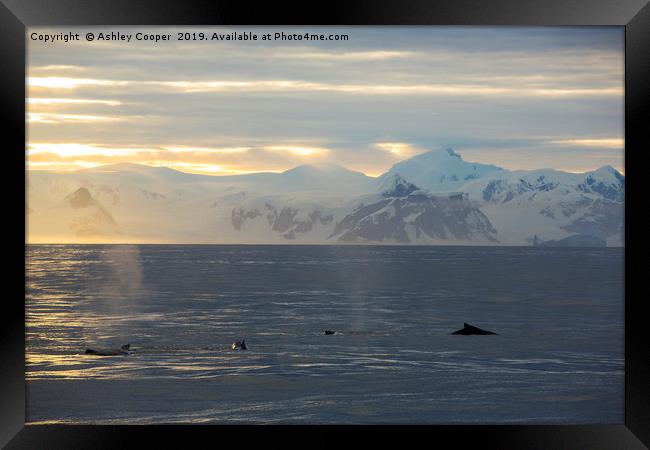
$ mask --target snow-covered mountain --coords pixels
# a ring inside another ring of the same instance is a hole
[[[434,150],[420,154],[396,164],[387,172],[379,178],[381,183],[385,178],[390,178],[396,174],[422,188],[435,192],[447,192],[458,189],[470,181],[496,173],[505,172],[501,168],[491,165],[465,162],[460,155],[451,148],[439,150]]]
[[[605,242],[609,245],[623,245],[624,177],[611,167],[606,166],[592,172],[576,174],[547,169],[528,171],[510,171],[494,166],[468,162],[451,149],[440,149],[421,154],[397,164],[377,179],[336,165],[304,165],[279,173],[260,173],[231,176],[213,176],[189,174],[166,168],[124,163],[65,173],[34,171],[28,172],[27,227],[29,242],[94,242],[269,243],[368,243],[496,245],[540,245],[544,242]]]
[[[607,241],[609,245],[623,245],[625,184],[624,177],[611,167],[605,166],[595,171],[582,174],[565,173],[549,169],[526,171],[503,172],[498,175],[475,180],[463,187],[463,191],[467,192],[470,198],[480,204],[482,209],[499,231],[501,242],[515,244],[532,241],[536,235],[540,240],[557,240],[576,234],[595,237]]]
[[[497,243],[495,230],[488,219],[473,202],[464,193],[436,194],[420,189],[396,173],[382,179],[380,193],[365,196],[357,206],[338,222],[328,239],[334,238],[340,242],[362,243],[383,242],[433,244],[482,244]]]

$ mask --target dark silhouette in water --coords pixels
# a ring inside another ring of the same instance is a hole
[[[245,342],[245,339],[242,339],[242,341],[237,341],[233,343],[232,342],[231,348],[234,350],[248,350],[248,348]]]
[[[464,322],[464,328],[456,331],[450,334],[459,335],[498,335],[496,333],[478,328],[468,324]]]
[[[89,354],[103,356],[128,355],[130,352],[130,344],[126,344],[117,349],[99,349],[87,348],[84,354]]]
[[[325,330],[324,333],[326,335],[334,335],[335,333],[335,331],[331,330]]]

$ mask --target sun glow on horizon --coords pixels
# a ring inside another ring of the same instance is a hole
[[[257,147],[251,146],[213,147],[182,145],[153,145],[149,147],[140,147],[135,145],[113,146],[91,143],[53,143],[35,142],[27,144],[27,165],[29,169],[36,170],[67,171],[123,163],[133,163],[156,167],[166,167],[190,173],[214,175],[230,175],[265,172],[282,172],[309,161],[314,158],[322,158],[330,155],[331,151],[323,147],[305,146],[292,144]]]

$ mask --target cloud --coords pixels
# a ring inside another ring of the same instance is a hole
[[[54,64],[52,65],[36,66],[30,67],[30,71],[41,71],[45,72],[56,71],[67,71],[65,72],[74,71],[83,71],[88,69],[85,67],[72,65],[60,64]]]
[[[305,157],[320,156],[324,155],[330,152],[330,150],[325,148],[313,147],[302,146],[288,145],[278,145],[274,146],[267,146],[262,149],[267,150],[273,152],[288,153],[294,155]]]
[[[552,140],[549,142],[553,144],[568,146],[589,147],[609,148],[614,149],[624,149],[624,139],[620,138],[593,138],[591,139],[574,139]]]
[[[273,53],[273,58],[312,60],[334,62],[347,62],[370,61],[410,58],[421,55],[419,52],[410,51],[372,50],[374,51],[329,52],[323,51],[309,51],[277,52]]]
[[[92,162],[80,160],[70,161],[35,161],[31,159],[27,161],[27,169],[34,170],[68,171],[78,170],[80,169],[96,167],[98,164]]]
[[[72,122],[76,123],[81,122],[113,122],[122,120],[122,117],[99,116],[95,115],[73,114],[49,113],[42,113],[28,112],[28,117],[27,121],[30,123],[42,123],[53,124],[67,122]]]
[[[127,81],[120,81],[104,79],[74,78],[72,77],[27,77],[27,86],[30,87],[60,89],[73,89],[84,86],[125,86],[130,83]]]
[[[35,97],[31,97],[27,99],[27,103],[31,105],[87,105],[96,104],[112,106],[117,106],[122,104],[122,102],[114,100],[87,99],[79,98],[49,98]]]
[[[32,156],[42,154],[56,155],[61,157],[100,156],[107,156],[111,157],[116,156],[126,157],[135,155],[138,153],[151,151],[151,149],[124,147],[107,147],[99,145],[74,143],[29,143],[27,150],[28,156]]]
[[[263,147],[195,147],[171,145],[154,145],[150,147],[139,147],[134,145],[112,146],[68,142],[66,143],[29,143],[27,150],[27,159],[30,166],[35,169],[48,170],[73,170],[126,161],[154,166],[164,166],[187,172],[210,174],[239,174],[263,171],[272,172],[282,171],[316,157],[322,157],[330,153],[330,149],[291,145],[282,145]]]
[[[181,146],[164,146],[163,148],[168,151],[176,153],[203,153],[214,154],[237,153],[244,153],[251,149],[251,147],[223,147],[219,148],[211,147],[203,147]]]
[[[232,167],[216,164],[198,163],[194,163],[175,160],[155,160],[153,161],[149,161],[149,165],[153,166],[166,167],[185,172],[198,174],[217,175],[235,175],[249,173],[251,171],[239,170]]]
[[[424,150],[422,149],[415,148],[412,144],[400,142],[383,142],[374,144],[376,147],[393,155],[403,157],[415,154]]]
[[[343,27],[336,30],[351,35],[348,42],[275,42],[267,43],[167,42],[159,46],[144,42],[118,43],[83,42],[54,46],[28,41],[29,143],[74,144],[88,146],[81,156],[79,148],[27,154],[42,169],[48,157],[55,168],[125,161],[183,166],[184,170],[210,173],[234,171],[280,171],[311,160],[337,163],[370,174],[380,174],[397,160],[434,147],[452,147],[480,162],[484,160],[514,168],[550,166],[558,169],[597,166],[609,158],[622,159],[624,62],[624,32],[614,28],[553,28]],[[332,29],[291,27],[291,32],[326,30]],[[256,33],[274,30],[255,26]],[[235,30],[211,27],[209,32]],[[124,27],[121,32],[142,31]],[[165,32],[186,31],[176,27]]]
[[[396,95],[401,96],[418,95],[448,96],[541,97],[584,97],[623,96],[623,86],[565,88],[561,87],[538,87],[525,83],[526,78],[511,82],[509,87],[490,84],[487,78],[483,84],[412,84],[408,85],[392,84],[346,84],[315,82],[300,80],[267,80],[245,81],[212,80],[196,81],[146,81],[44,77],[30,77],[28,81],[29,87],[39,87],[65,89],[73,89],[87,85],[106,86],[129,86],[143,88],[173,89],[186,93],[211,93],[234,92],[240,93],[303,92],[318,92],[363,95]]]

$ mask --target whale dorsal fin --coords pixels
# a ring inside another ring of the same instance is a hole
[[[467,323],[462,324],[464,325],[464,328],[467,328],[471,326]]]

